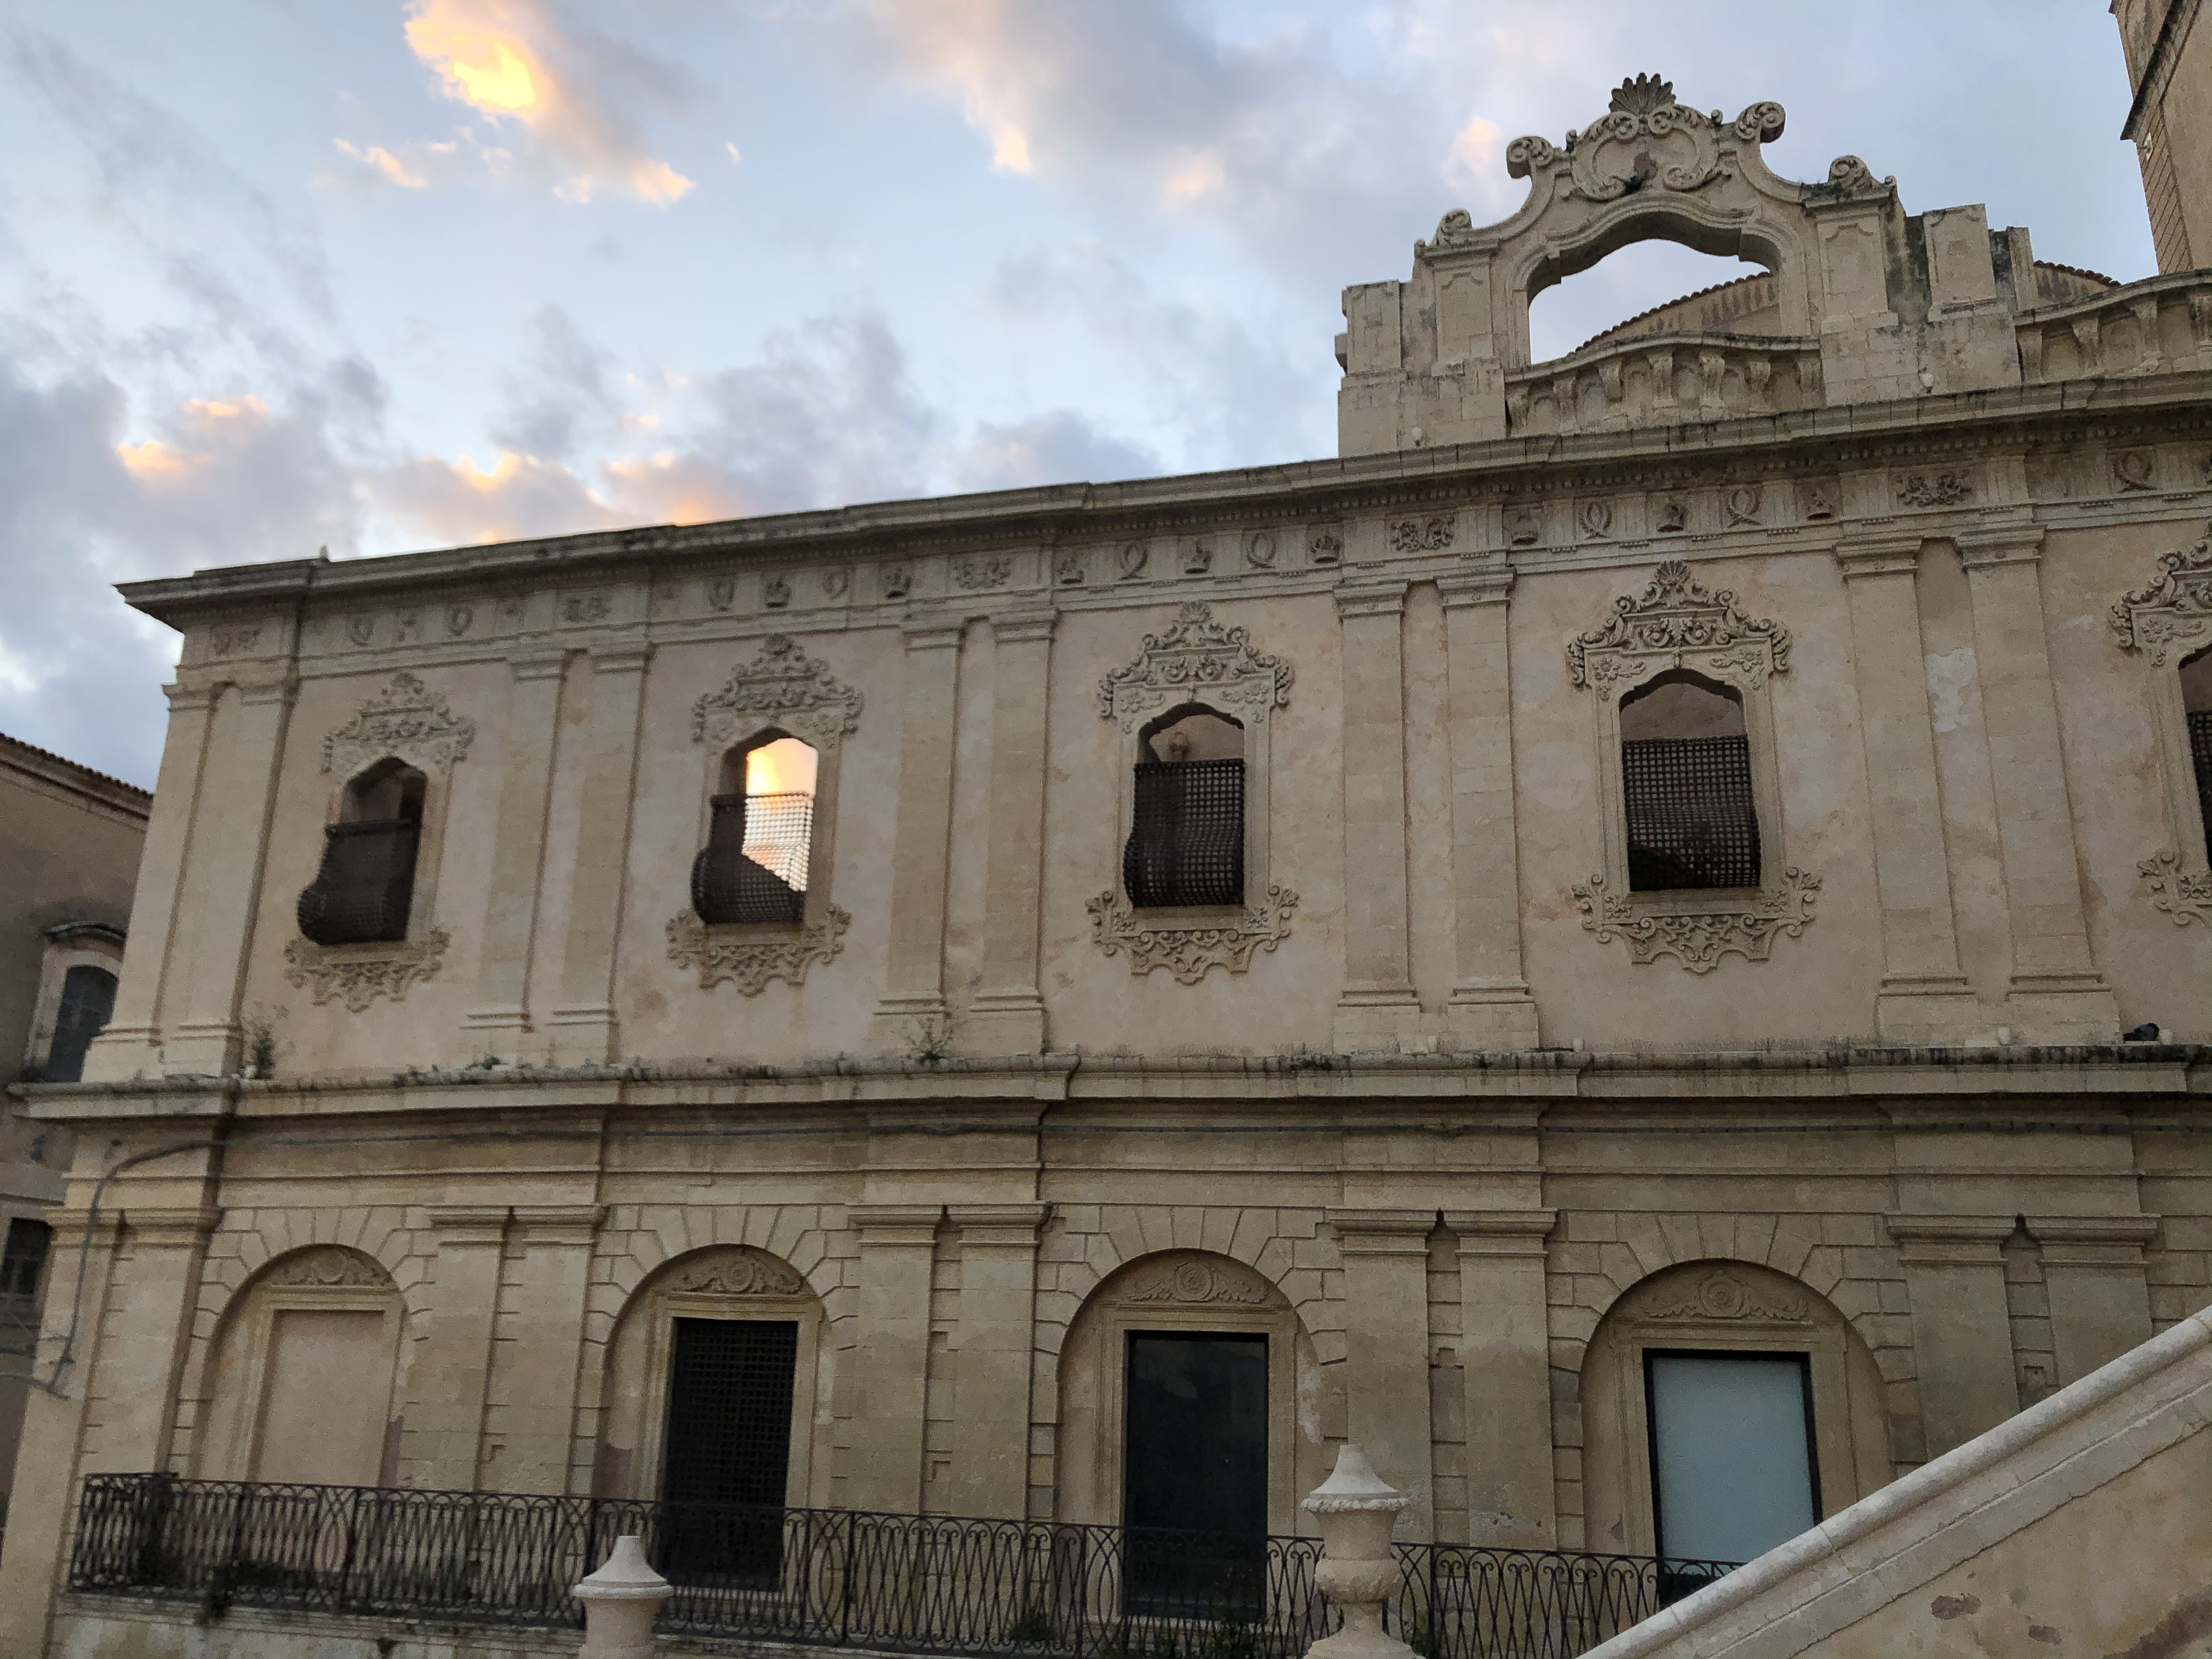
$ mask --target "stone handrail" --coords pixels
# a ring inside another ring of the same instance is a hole
[[[2069,303],[2021,313],[2014,324],[2024,383],[2031,385],[2084,378],[2141,376],[2212,368],[2212,271],[2198,270],[2148,279]]]

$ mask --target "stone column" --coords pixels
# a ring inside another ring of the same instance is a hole
[[[88,1050],[83,1074],[87,1081],[113,1081],[164,1073],[160,1051],[164,987],[179,1000],[182,974],[169,975],[177,914],[183,896],[183,873],[201,794],[200,787],[212,721],[216,694],[201,688],[172,684],[165,688],[171,711],[134,896],[113,1017]]]
[[[207,1243],[222,1212],[215,1207],[131,1207],[123,1213],[128,1265],[118,1275],[102,1324],[78,1328],[79,1352],[92,1358],[75,1382],[100,1403],[84,1439],[79,1474],[145,1472],[167,1468],[184,1353],[189,1340]]]
[[[885,988],[871,1023],[869,1046],[874,1053],[901,1053],[911,1046],[920,1023],[945,1018],[942,974],[961,624],[939,619],[909,619],[905,629],[906,655],[900,741],[900,763]]]
[[[1508,598],[1514,572],[1504,567],[1439,578],[1447,628],[1449,742],[1452,774],[1452,851],[1456,968],[1446,1020],[1456,1047],[1486,1050],[1532,1048],[1540,1042],[1537,1009],[1523,976],[1510,699]]]
[[[1906,1276],[1927,1458],[1936,1457],[2015,1414],[2020,1407],[2002,1248],[2015,1225],[2011,1218],[1889,1215],[1884,1221],[1899,1249]]]
[[[1557,1220],[1556,1210],[1445,1212],[1444,1224],[1456,1235],[1462,1304],[1461,1354],[1464,1379],[1468,1541],[1474,1545],[1528,1549],[1555,1549],[1558,1537],[1551,1393],[1546,1240]]]
[[[1397,1047],[1398,1038],[1418,1031],[1421,1011],[1410,977],[1401,624],[1407,583],[1401,580],[1340,584],[1335,594],[1343,634],[1342,752],[1345,854],[1345,977],[1334,1020],[1334,1046],[1340,1050]],[[1428,1502],[1425,1488],[1414,1498],[1419,1506]]]
[[[1427,1285],[1428,1236],[1437,1222],[1434,1211],[1342,1209],[1328,1212],[1343,1263],[1346,1353],[1347,1440],[1364,1446],[1381,1474],[1410,1499],[1398,1534],[1403,1542],[1433,1539],[1432,1429],[1430,1406],[1430,1333]]]
[[[612,999],[617,951],[621,931],[644,681],[652,650],[647,647],[596,653],[592,659],[591,700],[585,742],[583,787],[563,951],[560,1003],[550,1015],[551,1058],[556,1066],[604,1062],[616,1056],[618,1035]]]
[[[859,1335],[855,1351],[847,1507],[900,1514],[919,1514],[924,1479],[925,1409],[929,1364],[932,1273],[940,1206],[865,1206],[848,1211],[860,1241]]]
[[[1960,969],[1916,586],[1923,538],[1911,536],[1860,541],[1837,550],[1850,609],[1854,668],[1868,779],[1885,963],[1875,1012],[1877,1033],[1884,1041],[1917,1043],[1965,1042],[1984,1035],[1976,995]]]
[[[455,1206],[432,1208],[430,1217],[438,1245],[427,1330],[416,1355],[404,1420],[406,1485],[436,1490],[468,1491],[476,1487],[483,1437],[507,1208]]]
[[[1969,579],[1977,665],[1993,777],[2013,949],[2013,968],[2007,1002],[2025,1039],[2049,1042],[2111,1042],[2118,1037],[2118,1005],[2093,959],[2081,890],[2078,855],[2063,762],[2039,583],[2041,529],[2026,525],[1959,532],[1954,539]]]
[[[956,1387],[952,1454],[952,1512],[974,1516],[1020,1520],[1026,1513],[1029,1476],[1031,1358],[1034,1345],[1036,1268],[1038,1234],[1051,1208],[1044,1203],[952,1206],[947,1211],[957,1237],[961,1266],[953,1357]]]
[[[1050,644],[1055,617],[1048,611],[995,618],[989,816],[987,831],[987,891],[982,986],[963,1021],[962,1051],[980,1054],[1042,1053],[1046,1043],[1045,1012],[1038,982]]]
[[[2069,1385],[2148,1340],[2153,1334],[2144,1249],[2158,1236],[2158,1218],[2141,1216],[2106,1217],[2028,1217],[2027,1226],[2040,1249],[2059,1386]]]
[[[258,910],[272,805],[297,681],[288,678],[235,688],[235,701],[222,699],[196,827],[175,952],[183,979],[179,988],[179,1017],[165,1020],[162,1071],[228,1075],[240,1065],[239,1009],[246,959]]]
[[[468,1030],[503,1035],[510,1059],[518,1036],[531,1029],[529,1006],[531,973],[566,653],[558,649],[514,657],[505,734],[507,747],[496,829],[497,856],[493,862],[485,897],[476,1006],[464,1021]]]
[[[562,1493],[568,1490],[578,1382],[593,1243],[602,1212],[600,1206],[516,1206],[512,1214],[523,1252],[507,1305],[497,1317],[498,1335],[512,1345],[505,1376],[507,1399],[498,1412],[496,1440],[503,1450],[497,1462],[485,1465],[483,1483],[484,1489],[526,1493]]]

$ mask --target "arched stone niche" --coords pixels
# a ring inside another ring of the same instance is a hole
[[[1281,1291],[1255,1270],[1228,1256],[1198,1251],[1169,1251],[1145,1256],[1126,1265],[1095,1289],[1073,1322],[1060,1355],[1055,1519],[1111,1525],[1121,1521],[1127,1336],[1132,1332],[1258,1334],[1267,1339],[1267,1527],[1272,1534],[1299,1532],[1298,1498],[1326,1479],[1332,1450],[1322,1439],[1326,1382],[1309,1334]]]
[[[669,1261],[638,1287],[623,1309],[606,1351],[602,1435],[594,1463],[593,1496],[651,1499],[660,1487],[674,1321],[678,1318],[796,1322],[798,1328],[786,1503],[794,1507],[826,1507],[830,1502],[835,1358],[821,1302],[802,1273],[782,1259],[749,1247],[721,1246],[692,1252]]]
[[[1802,1353],[1808,1357],[1813,1396],[1814,1437],[1823,1515],[1832,1515],[1887,1483],[1891,1470],[1882,1378],[1870,1350],[1834,1305],[1802,1283],[1772,1269],[1738,1261],[1706,1261],[1675,1266],[1638,1282],[1609,1308],[1585,1350],[1581,1376],[1586,1547],[1602,1552],[1650,1555],[1655,1548],[1650,1432],[1643,1364],[1647,1350]]]
[[[322,1244],[279,1256],[243,1287],[225,1311],[203,1371],[192,1473],[202,1478],[342,1485],[386,1485],[396,1480],[398,1440],[396,1385],[404,1311],[401,1294],[387,1271],[369,1255],[345,1247]]]

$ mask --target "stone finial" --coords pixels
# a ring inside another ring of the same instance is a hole
[[[586,1636],[578,1659],[653,1659],[655,1646],[652,1627],[660,1606],[674,1590],[646,1559],[637,1534],[619,1535],[606,1562],[573,1589],[574,1595],[585,1605]]]
[[[1411,1500],[1380,1479],[1362,1448],[1349,1442],[1340,1448],[1331,1478],[1306,1498],[1303,1506],[1316,1518],[1324,1548],[1316,1575],[1316,1583],[1344,1615],[1342,1630],[1316,1642],[1309,1650],[1309,1659],[1410,1659],[1413,1650],[1382,1630],[1382,1607],[1398,1589],[1401,1571],[1389,1547],[1396,1517]]]

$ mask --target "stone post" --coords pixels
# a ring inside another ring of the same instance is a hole
[[[1347,1437],[1373,1449],[1373,1456],[1403,1486],[1407,1540],[1426,1542],[1433,1538],[1432,1428],[1431,1417],[1427,1237],[1437,1223],[1434,1211],[1331,1210],[1328,1217],[1343,1261],[1346,1356]]]
[[[1931,1459],[2015,1415],[2020,1407],[2002,1248],[2014,1229],[2013,1218],[1888,1215],[1883,1218],[1905,1267],[1927,1456]]]
[[[507,1207],[435,1207],[429,1212],[438,1246],[428,1324],[411,1374],[411,1396],[405,1411],[407,1485],[437,1490],[469,1491],[476,1486],[483,1437]]]
[[[859,1332],[854,1360],[847,1507],[900,1514],[919,1514],[924,1476],[926,1396],[930,1358],[931,1297],[936,1230],[943,1212],[942,1206],[854,1206],[848,1216],[860,1239]]]
[[[1345,858],[1344,980],[1334,1022],[1334,1046],[1340,1050],[1397,1047],[1399,1038],[1417,1032],[1421,1012],[1410,973],[1401,626],[1407,582],[1395,580],[1343,584],[1335,592],[1343,635],[1342,750]]]
[[[604,1063],[615,1056],[619,1036],[612,1000],[617,951],[622,923],[644,683],[651,654],[651,647],[599,651],[592,657],[591,699],[584,744],[583,781],[563,951],[559,1005],[550,1013],[551,1060],[556,1066]]]
[[[1046,1043],[1046,1018],[1038,980],[1050,651],[1054,615],[1048,611],[999,617],[992,622],[995,644],[990,770],[991,796],[987,831],[987,904],[982,985],[965,1017],[962,1048],[977,1054],[1042,1053]]]
[[[578,1382],[578,1358],[582,1344],[593,1243],[602,1212],[600,1206],[516,1206],[512,1215],[522,1252],[510,1298],[498,1322],[502,1334],[511,1331],[512,1353],[505,1367],[506,1400],[499,1413],[497,1439],[503,1449],[499,1466],[483,1470],[484,1489],[525,1493],[557,1493],[568,1492]]]
[[[868,1046],[875,1053],[899,1054],[911,1046],[921,1023],[945,1018],[942,977],[961,624],[957,621],[915,618],[905,625],[905,676],[902,702],[899,772],[885,988],[871,1022]]]
[[[1451,769],[1451,830],[1456,966],[1446,1019],[1456,1047],[1480,1050],[1532,1048],[1540,1042],[1536,1006],[1523,977],[1510,702],[1508,605],[1514,572],[1504,567],[1439,578],[1447,630],[1449,748]]]
[[[1916,586],[1923,538],[1910,536],[1860,542],[1837,550],[1851,612],[1854,668],[1866,765],[1884,951],[1884,973],[1876,1003],[1876,1030],[1885,1042],[1960,1042],[1983,1034],[1977,998],[1960,968]]]
[[[2039,1245],[2059,1386],[2067,1386],[2151,1338],[2153,1333],[2144,1252],[2158,1235],[2158,1218],[2142,1216],[2076,1217],[2027,1217],[2028,1231]]]
[[[1343,1626],[1337,1634],[1319,1639],[1308,1650],[1310,1659],[1412,1659],[1413,1649],[1384,1632],[1382,1622],[1383,1607],[1396,1594],[1401,1574],[1391,1548],[1395,1522],[1409,1501],[1378,1477],[1358,1443],[1348,1442],[1340,1447],[1330,1479],[1308,1496],[1303,1506],[1315,1516],[1324,1546],[1316,1574],[1316,1586],[1342,1611]]]
[[[529,996],[552,771],[567,653],[549,650],[514,658],[506,735],[508,746],[496,828],[497,853],[487,886],[476,1005],[464,1022],[470,1030],[506,1034],[509,1059],[519,1036],[530,1030]]]
[[[619,1535],[605,1563],[576,1585],[571,1593],[585,1605],[586,1632],[577,1659],[651,1659],[656,1647],[653,1628],[660,1607],[673,1593],[673,1588],[647,1562],[637,1534]]]
[[[1555,1209],[1445,1212],[1444,1224],[1456,1235],[1461,1292],[1468,1542],[1477,1546],[1544,1549],[1557,1548],[1556,1492],[1552,1414],[1546,1241],[1558,1218]]]
[[[2025,524],[1959,532],[1954,538],[1969,580],[1977,663],[1995,793],[2013,954],[2008,1004],[2022,1037],[2042,1042],[2112,1042],[2119,1036],[2117,1002],[2093,959],[2081,888],[2079,858],[2063,759],[2039,581],[2041,528]]]
[[[1030,1203],[1001,1206],[957,1205],[947,1206],[960,1251],[960,1284],[953,1356],[956,1405],[952,1441],[953,1513],[995,1519],[1022,1519],[1027,1513],[1030,1398],[1037,1240],[1051,1206]]]

